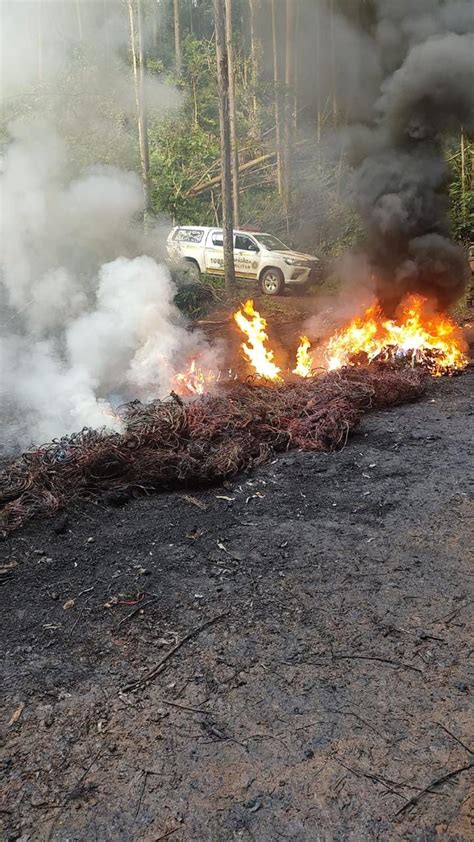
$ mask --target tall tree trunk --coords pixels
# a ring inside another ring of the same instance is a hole
[[[76,11],[78,30],[78,37],[80,42],[82,42],[83,38],[82,12],[81,9],[80,0],[76,0]]]
[[[255,132],[257,132],[258,120],[257,88],[259,72],[258,41],[256,27],[256,20],[258,4],[258,0],[249,0],[250,14],[250,43],[252,70],[252,85],[253,89],[252,106],[254,125]]]
[[[316,35],[315,39],[316,45],[316,85],[317,107],[317,156],[318,166],[320,165],[321,155],[321,141],[322,119],[322,85],[321,78],[322,70],[321,51],[322,47],[321,28],[321,6],[319,3],[316,10],[315,24],[316,26]]]
[[[464,128],[462,125],[461,130],[460,142],[461,160],[461,203],[463,223],[466,221],[466,168],[465,141]]]
[[[225,14],[226,44],[228,64],[229,82],[229,122],[231,146],[232,186],[234,226],[239,228],[239,185],[238,170],[239,166],[238,157],[237,125],[236,114],[235,79],[234,51],[232,21],[232,0],[225,0]]]
[[[109,60],[111,52],[110,47],[109,23],[108,19],[108,15],[107,0],[103,0],[103,21],[105,44],[105,48],[107,60]]]
[[[286,59],[285,82],[286,87],[285,106],[285,119],[284,142],[285,162],[284,166],[285,194],[287,213],[287,231],[289,227],[288,217],[292,176],[292,155],[294,116],[295,102],[294,93],[295,71],[295,36],[296,14],[296,0],[286,0]]]
[[[298,99],[299,67],[298,59],[299,57],[299,53],[296,49],[296,45],[298,42],[299,33],[300,15],[299,13],[300,9],[299,3],[295,3],[295,13],[294,36],[294,47],[295,53],[294,57],[293,80],[293,128],[294,138],[296,136],[298,121]]]
[[[181,76],[182,66],[181,39],[180,3],[180,0],[173,0],[174,18],[174,28],[175,50],[175,56],[176,72],[177,76]]]
[[[332,111],[334,120],[336,120],[338,115],[337,88],[337,71],[335,47],[334,20],[334,4],[333,0],[329,0],[330,41],[331,69],[331,89]]]
[[[216,227],[219,227],[219,220],[218,209],[216,203],[214,192],[213,190],[210,191],[211,201],[211,205],[213,210],[215,223]]]
[[[225,46],[225,10],[222,0],[213,0],[214,9],[218,89],[221,155],[222,207],[223,229],[224,273],[227,293],[231,293],[235,285],[235,272],[233,246],[233,213],[231,179],[231,150],[229,116],[229,76],[227,54]]]
[[[191,85],[193,100],[193,117],[194,127],[198,129],[199,123],[198,100],[197,97],[197,87],[195,77],[191,77]]]
[[[144,76],[145,62],[143,33],[142,0],[136,0],[137,20],[137,26],[135,26],[135,17],[134,0],[128,0],[130,28],[130,37],[135,87],[139,146],[145,209],[145,225],[150,209],[149,149],[146,110],[144,92]]]
[[[192,0],[188,0],[189,10],[189,20],[190,34],[194,34],[193,14],[192,7]]]
[[[43,82],[43,17],[42,0],[38,0],[37,4],[36,19],[37,27],[38,69],[38,81]]]
[[[277,188],[280,195],[283,193],[284,187],[283,162],[282,135],[281,106],[281,78],[278,45],[278,36],[277,19],[276,0],[271,0],[272,28],[273,58],[274,92],[274,106],[275,116],[276,138],[277,172]]]

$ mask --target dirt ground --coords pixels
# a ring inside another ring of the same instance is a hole
[[[469,725],[470,575],[472,551],[468,469],[473,429],[472,370],[460,377],[435,381],[421,402],[368,416],[342,452],[332,455],[289,453],[232,485],[188,494],[165,494],[117,506],[95,505],[58,519],[32,524],[1,544],[0,622],[4,651],[1,681],[3,746],[0,815],[6,840],[128,840],[187,842],[241,840],[452,840],[473,838],[473,796],[469,789],[473,744]]]

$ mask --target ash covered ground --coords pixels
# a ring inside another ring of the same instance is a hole
[[[38,840],[227,840],[472,839],[472,738],[469,733],[470,571],[472,564],[472,507],[468,474],[473,428],[472,369],[462,376],[433,382],[420,402],[367,416],[344,450],[336,454],[289,453],[226,486],[199,492],[164,494],[119,507],[89,506],[56,521],[33,522],[1,545],[0,619],[5,653],[2,669],[3,791],[0,813],[5,839]],[[154,668],[156,674],[148,684],[142,680]]]

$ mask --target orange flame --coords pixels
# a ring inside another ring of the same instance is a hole
[[[379,356],[384,359],[395,359],[400,356],[411,359],[412,364],[423,364],[435,377],[462,368],[467,364],[466,347],[460,328],[447,316],[429,312],[428,300],[419,295],[408,295],[399,308],[398,320],[384,319],[379,305],[375,304],[368,308],[364,315],[352,321],[348,326],[331,337],[325,346],[324,353],[329,370],[357,363],[357,356],[363,354],[370,362]]]
[[[248,300],[234,315],[234,319],[240,329],[245,335],[248,341],[242,343],[241,347],[245,358],[252,366],[258,375],[270,380],[279,380],[280,368],[274,363],[274,352],[266,346],[268,339],[266,331],[267,322],[254,308],[253,300]]]
[[[205,371],[197,365],[194,358],[190,364],[187,370],[176,374],[174,379],[177,391],[182,394],[201,395],[214,383],[219,380],[219,373],[212,371]]]
[[[408,295],[400,306],[397,319],[386,319],[379,304],[375,302],[365,313],[331,336],[324,346],[314,352],[321,364],[321,354],[327,368],[331,370],[376,360],[389,362],[401,358],[425,367],[434,377],[449,374],[466,366],[468,361],[466,355],[467,347],[460,328],[447,316],[434,313],[430,307],[428,300],[419,295]],[[244,357],[260,377],[275,381],[282,381],[281,369],[275,363],[273,350],[268,347],[267,322],[254,308],[253,300],[248,300],[234,315],[234,320],[247,339],[241,346]],[[210,390],[221,378],[221,371],[201,368],[194,358],[186,370],[177,374],[174,379],[175,390],[182,395],[201,395]],[[304,378],[312,377],[314,373],[314,363],[310,340],[302,335],[296,354],[296,365],[291,373]],[[222,375],[227,379],[236,379],[237,375],[230,370]]]
[[[328,369],[333,370],[350,364],[353,357],[364,352],[370,359],[377,355],[381,348],[379,335],[382,322],[382,314],[379,305],[376,303],[368,308],[362,316],[355,319],[345,328],[335,333],[328,341],[324,351]]]
[[[300,343],[297,350],[296,357],[296,365],[292,373],[304,378],[311,376],[313,369],[313,363],[311,351],[311,343],[307,336],[300,336]]]

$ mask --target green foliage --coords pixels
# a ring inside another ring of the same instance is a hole
[[[183,74],[182,78],[187,95],[183,111],[185,117],[201,127],[214,134],[218,134],[219,128],[218,103],[216,94],[217,84],[217,76],[215,60],[215,47],[212,41],[200,41],[188,34],[183,43]]]
[[[207,41],[200,41],[189,35],[183,41],[183,74],[180,84],[184,92],[184,102],[179,114],[175,117],[166,119],[150,129],[150,172],[152,187],[152,203],[155,211],[168,213],[181,224],[196,222],[212,224],[215,220],[207,195],[204,199],[191,198],[187,196],[188,191],[205,176],[206,172],[214,166],[220,155],[218,120],[218,105],[216,95],[216,71],[213,44]]]
[[[345,205],[339,202],[335,202],[332,208],[326,223],[322,228],[322,236],[319,247],[319,252],[323,255],[336,257],[353,248],[361,243],[365,235],[360,219],[356,213]]]
[[[168,212],[181,223],[196,222],[195,212],[199,207],[195,200],[186,197],[186,192],[215,161],[219,156],[219,146],[217,137],[192,123],[185,114],[180,120],[170,119],[165,121],[150,133],[150,168],[153,206],[155,210]],[[204,225],[207,220],[211,225],[213,221],[210,208],[204,219],[199,216],[199,222]]]
[[[467,244],[474,242],[474,177],[471,163],[474,155],[474,142],[465,138],[463,144],[461,138],[457,144],[452,144],[447,153],[451,171],[450,192],[451,225],[453,234],[455,238]]]
[[[213,40],[198,39],[189,33],[183,40],[183,68],[180,83],[184,96],[183,105],[178,115],[163,121],[150,130],[150,167],[153,207],[155,211],[168,213],[180,223],[216,224],[220,210],[220,185],[218,180],[213,194],[208,191],[196,197],[189,196],[189,192],[197,185],[219,175],[220,148],[215,47]],[[261,128],[252,135],[251,105],[254,95],[245,57],[236,59],[236,92],[238,125],[241,138],[241,160],[251,160],[268,151],[258,138]],[[270,181],[270,189],[257,188],[246,191],[246,179],[242,180],[242,216],[250,221],[258,204],[265,201],[268,195],[274,193],[274,177]]]
[[[174,298],[174,302],[181,312],[189,318],[194,319],[203,316],[215,308],[216,304],[224,298],[225,291],[223,278],[217,279],[203,274],[200,283],[185,283],[180,286],[174,275],[174,278],[178,285],[178,290]]]
[[[161,76],[165,71],[165,67],[164,62],[160,59],[156,57],[147,57],[147,72],[152,75]]]

